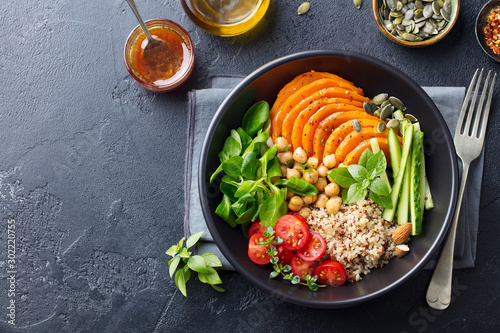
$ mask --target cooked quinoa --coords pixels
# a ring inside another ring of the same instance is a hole
[[[320,233],[325,240],[327,247],[325,254],[327,258],[339,261],[345,267],[349,282],[362,280],[362,274],[368,274],[372,268],[381,267],[395,256],[395,245],[390,236],[398,224],[385,221],[382,217],[382,208],[369,199],[360,201],[355,204],[346,205],[342,204],[338,213],[333,215],[328,213],[324,208],[314,208],[307,221],[311,230]]]

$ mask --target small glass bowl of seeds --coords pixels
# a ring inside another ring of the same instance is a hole
[[[374,17],[377,24],[382,33],[391,40],[402,45],[412,47],[422,47],[431,45],[439,41],[449,33],[455,24],[458,17],[460,6],[460,0],[373,0],[372,8]]]

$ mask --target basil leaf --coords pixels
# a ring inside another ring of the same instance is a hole
[[[364,180],[369,178],[369,174],[366,168],[363,167],[359,165],[357,165],[353,164],[355,165],[350,165],[347,167],[349,172],[353,177],[356,181],[361,182]]]
[[[269,117],[269,104],[264,101],[260,101],[251,106],[245,114],[242,121],[242,127],[245,132],[250,136],[255,135],[263,126]]]
[[[297,194],[307,196],[314,195],[318,193],[318,189],[312,184],[302,179],[297,178],[292,176],[290,179],[280,179],[275,182],[275,185],[280,185],[285,187]]]
[[[221,162],[223,162],[231,158],[231,157],[239,155],[241,152],[241,142],[237,141],[233,136],[230,136],[225,140],[224,145],[222,150],[218,155]]]
[[[268,197],[260,206],[259,216],[261,224],[266,227],[274,227],[276,223],[279,218],[287,213],[287,208],[285,200],[286,196],[286,189],[282,189],[279,193]]]
[[[221,284],[222,282],[216,270],[211,267],[207,267],[207,272],[205,273],[199,273],[198,276],[201,282],[211,284],[209,285],[214,285]]]
[[[170,277],[172,277],[177,268],[181,258],[180,257],[176,257],[172,259],[168,262],[169,268],[169,273]]]
[[[242,151],[245,151],[252,141],[252,138],[240,127],[236,130],[239,135],[242,146]]]
[[[390,196],[390,192],[389,188],[385,182],[381,178],[377,177],[378,178],[373,179],[368,187],[369,190],[380,196]]]
[[[179,249],[180,249],[178,245],[172,245],[166,252],[166,254],[172,257],[173,257],[178,253]]]
[[[230,201],[228,196],[224,195],[222,200],[220,204],[218,206],[215,211],[216,214],[220,217],[232,227],[236,227],[235,219],[236,217],[231,207],[231,201]]]
[[[274,157],[273,159],[268,162],[268,167],[267,176],[269,180],[273,178],[274,177],[281,177],[282,175],[281,170],[280,163],[277,157]]]
[[[194,271],[202,273],[206,273],[208,272],[207,269],[205,262],[205,260],[199,255],[195,255],[190,258],[189,257],[187,264],[190,269]]]
[[[241,156],[234,156],[229,159],[225,161],[222,163],[222,167],[225,173],[229,176],[235,178],[237,178],[241,176],[241,172],[242,164],[243,160]]]
[[[358,160],[358,165],[360,165],[366,168],[366,163],[371,156],[373,156],[373,152],[368,148],[366,148],[361,155],[359,161]]]
[[[352,204],[364,199],[367,193],[367,189],[363,187],[361,183],[356,183],[349,187],[346,199],[346,204]]]
[[[204,260],[207,267],[222,267],[222,264],[218,257],[216,255],[209,253],[205,253],[201,254],[201,256]]]
[[[373,179],[376,177],[380,176],[386,169],[387,164],[385,156],[383,152],[384,151],[378,151],[378,152],[368,159],[366,168],[370,174],[370,178]]]
[[[219,292],[223,292],[226,291],[222,288],[216,285],[212,284],[209,285],[214,289]]]
[[[181,292],[185,297],[187,297],[186,284],[187,279],[186,276],[185,271],[181,269],[180,271],[179,269],[175,275],[175,281],[176,285]]]
[[[188,248],[188,249],[198,242],[204,232],[202,231],[191,235],[187,240],[186,243],[186,248]]]
[[[344,189],[342,192],[341,196],[342,200],[343,203],[347,203],[347,199],[348,189]]]
[[[341,167],[330,170],[328,173],[329,177],[336,183],[340,186],[346,188],[350,187],[352,184],[356,183],[356,181],[350,173],[347,167]]]
[[[251,151],[244,154],[241,169],[241,175],[245,178],[250,179],[255,181],[256,177],[258,166],[257,153],[253,151]]]
[[[370,191],[369,196],[374,202],[383,207],[388,209],[392,209],[393,207],[391,196],[380,196],[378,195],[374,192]]]

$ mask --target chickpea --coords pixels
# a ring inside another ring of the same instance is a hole
[[[336,163],[336,159],[334,154],[330,154],[330,155],[325,156],[323,160],[323,164],[329,169],[335,167]]]
[[[325,189],[327,185],[327,181],[325,177],[319,177],[316,183],[314,184],[317,189],[321,192],[325,191]]]
[[[306,167],[312,169],[317,169],[318,167],[318,159],[315,157],[309,157],[307,161]]]
[[[333,197],[338,195],[340,191],[340,189],[339,185],[334,182],[333,182],[329,184],[323,189],[328,196]]]
[[[297,194],[294,193],[294,192],[288,189],[287,188],[287,192],[286,199],[288,200]]]
[[[329,214],[335,214],[339,211],[342,201],[342,200],[340,197],[336,196],[334,196],[327,201],[325,206]]]
[[[299,210],[303,207],[304,203],[301,197],[299,196],[294,196],[292,197],[291,197],[288,204],[288,208],[293,211],[301,211]]]
[[[312,212],[310,208],[308,207],[304,207],[300,209],[298,213],[303,217],[306,219],[312,214]]]
[[[286,138],[282,137],[278,137],[275,143],[277,147],[277,151],[280,152],[284,152],[286,149],[287,151],[287,145],[289,148],[289,144]]]
[[[304,202],[304,204],[309,205],[315,202],[317,198],[317,195],[312,195],[310,196],[304,196],[302,197]]]
[[[291,161],[293,156],[291,152],[289,151],[285,152],[283,152],[277,153],[277,157],[280,163],[283,164],[287,164],[288,161]]]
[[[287,169],[288,169],[286,165],[280,164],[280,168],[282,176],[286,176],[287,174]]]
[[[329,171],[327,167],[322,163],[317,169],[318,173],[320,177],[326,177],[328,173],[328,171]]]
[[[269,148],[273,146],[274,145],[272,137],[271,136],[267,139],[266,144]]]
[[[300,171],[304,170],[304,167],[302,165],[295,161],[293,164],[292,168],[295,169],[299,170]]]
[[[293,153],[293,159],[300,164],[306,163],[308,158],[306,152],[302,147],[298,147]]]
[[[319,194],[317,199],[315,203],[316,207],[321,208],[325,208],[326,206],[326,202],[330,199],[324,194]]]
[[[288,168],[287,171],[287,179],[290,179],[292,176],[300,179],[301,177],[301,173],[300,171],[296,169],[292,169]]]
[[[317,171],[313,169],[314,170],[309,170],[304,172],[303,177],[306,181],[312,184],[315,184],[318,180],[318,173]]]

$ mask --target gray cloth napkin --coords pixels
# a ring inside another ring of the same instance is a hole
[[[213,78],[211,88],[190,91],[189,96],[187,147],[185,171],[185,208],[184,229],[185,237],[199,231],[204,231],[201,244],[198,248],[199,253],[209,252],[217,255],[223,263],[223,269],[233,270],[233,268],[225,258],[215,244],[206,225],[200,206],[198,191],[198,160],[207,127],[218,107],[234,86],[241,82],[241,77],[218,76]],[[476,255],[476,248],[479,213],[480,191],[482,179],[484,156],[484,150],[482,154],[471,166],[468,178],[468,186],[465,193],[458,225],[455,249],[454,268],[473,268]],[[465,87],[425,87],[423,88],[435,103],[449,126],[450,132],[454,133],[465,92]],[[435,267],[435,259],[432,259],[425,268],[429,269]]]

